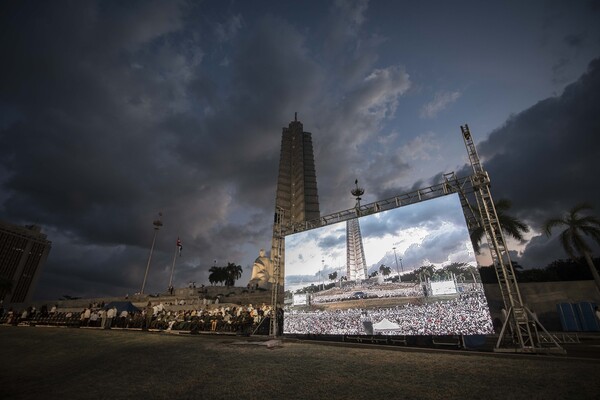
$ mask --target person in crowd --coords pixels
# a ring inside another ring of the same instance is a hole
[[[144,311],[145,311],[145,316],[144,323],[142,329],[146,331],[149,329],[152,321],[154,310],[151,301],[149,301]]]
[[[89,322],[89,326],[95,327],[99,326],[98,325],[99,314],[97,310],[95,310],[91,312]]]
[[[14,319],[14,312],[12,308],[12,307],[8,309],[7,316],[6,324],[10,325],[11,324],[13,323]]]
[[[27,320],[29,313],[28,315],[28,310],[26,309],[24,309],[21,314],[21,316],[19,322],[22,322]]]
[[[81,325],[79,326],[88,326],[91,314],[91,311],[89,307],[84,309],[81,315]]]
[[[112,307],[113,313],[112,312],[113,318],[113,323],[116,327],[119,315],[118,310],[116,306],[114,306]]]
[[[112,325],[113,318],[115,317],[115,308],[108,308],[110,309],[106,310],[106,325],[105,323],[104,329],[111,329]]]
[[[99,315],[101,320],[101,324],[100,327],[105,330],[107,318],[107,311],[102,308],[101,310],[100,308]]]
[[[119,318],[119,322],[118,326],[122,328],[126,328],[127,326],[128,314],[129,314],[127,310],[125,309],[123,309],[120,314]]]

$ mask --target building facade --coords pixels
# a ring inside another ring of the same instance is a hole
[[[47,236],[41,232],[41,227],[33,225],[24,227],[10,224],[0,221],[0,278],[12,281],[12,288],[9,292],[0,290],[0,298],[10,303],[17,303],[30,302],[38,279],[51,248],[51,242],[47,240]]]
[[[283,128],[276,196],[276,215],[280,216],[280,222],[282,226],[305,221],[315,220],[320,218],[319,202],[312,139],[311,133],[303,131],[303,123],[297,120],[297,114],[287,128]],[[275,261],[280,247],[282,251],[280,259],[280,277],[284,276],[283,242],[279,247],[279,236],[276,231],[278,222],[276,216],[271,253],[271,258]]]

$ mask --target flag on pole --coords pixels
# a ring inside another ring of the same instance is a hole
[[[182,243],[179,237],[177,239],[177,244],[176,244],[179,251],[179,255],[181,256],[182,247]]]

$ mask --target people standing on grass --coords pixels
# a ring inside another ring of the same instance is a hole
[[[102,308],[99,312],[99,315],[101,319],[101,328],[105,330],[107,318],[107,311],[103,309]]]
[[[120,318],[119,325],[121,328],[126,328],[127,326],[128,311],[124,309],[120,314]]]
[[[106,315],[107,317],[105,329],[111,329],[113,319],[116,317],[117,311],[116,307],[112,307],[114,308],[109,308]]]
[[[223,305],[218,307],[210,306],[189,307],[185,310],[172,310],[167,307],[175,304],[166,305],[157,300],[154,306],[152,302],[148,301],[148,305],[139,312],[118,313],[115,307],[108,309],[94,307],[95,304],[90,304],[90,313],[89,320],[87,320],[86,309],[82,308],[76,311],[55,312],[49,319],[42,322],[52,326],[86,326],[104,329],[111,329],[111,327],[142,329],[147,331],[151,328],[157,330],[188,331],[195,333],[202,331],[223,332],[230,332],[253,331],[252,326],[258,324],[266,317],[270,315],[270,306],[264,304],[259,307],[241,305],[233,307]],[[16,325],[20,322],[29,320],[40,312],[35,314],[32,307],[22,311],[5,311],[4,317],[0,319],[0,323]]]
[[[145,309],[145,316],[144,320],[143,327],[142,329],[146,331],[150,328],[150,324],[151,324],[154,311],[151,301],[149,301]]]
[[[90,308],[85,308],[81,315],[80,320],[80,326],[88,326],[91,314],[91,312]]]
[[[89,326],[96,327],[98,322],[99,316],[99,315],[98,311],[94,310],[95,311],[91,312],[89,322]]]

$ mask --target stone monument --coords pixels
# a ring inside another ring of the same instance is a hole
[[[258,256],[254,262],[251,278],[248,285],[252,288],[257,288],[268,289],[273,280],[273,264],[272,260],[265,255],[265,250],[261,249]]]

